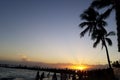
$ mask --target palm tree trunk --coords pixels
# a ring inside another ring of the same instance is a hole
[[[117,30],[117,36],[118,40],[117,38],[118,42],[118,50],[120,53],[120,7],[119,9],[120,5],[120,0],[115,0],[115,5],[116,17]]]
[[[106,45],[106,44],[105,42],[105,46],[107,57],[109,68],[112,68],[110,63],[109,52],[108,54],[108,49]]]

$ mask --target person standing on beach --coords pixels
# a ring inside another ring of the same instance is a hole
[[[39,72],[38,70],[35,78],[35,80],[39,80],[40,76],[39,77]]]
[[[44,76],[44,72],[43,72],[40,77],[40,80],[44,80],[42,79],[46,76]]]
[[[57,80],[57,77],[55,72],[53,76],[52,75],[52,80]]]

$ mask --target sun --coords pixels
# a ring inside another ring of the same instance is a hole
[[[88,67],[84,65],[74,65],[70,68],[74,69],[79,70],[86,70]]]

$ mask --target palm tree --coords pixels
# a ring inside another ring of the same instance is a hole
[[[108,17],[113,10],[114,8],[116,15],[115,13],[116,18],[117,30],[118,44],[118,50],[120,53],[120,8],[119,10],[120,4],[120,0],[95,0],[92,2],[90,7],[94,7],[98,9],[105,8],[107,9],[105,15],[103,16]]]
[[[102,28],[108,24],[104,21],[104,17],[102,17],[104,13],[100,15],[98,12],[91,7],[87,9],[86,9],[80,16],[83,21],[84,19],[84,22],[80,23],[79,27],[81,28],[85,28],[80,34],[82,38],[87,32],[89,32],[89,36],[91,36],[96,29]]]
[[[95,40],[96,40],[93,46],[94,47],[96,47],[101,40],[102,44],[102,48],[105,47],[108,61],[109,66],[111,69],[109,54],[108,55],[108,50],[106,42],[111,46],[112,45],[112,41],[111,41],[109,37],[108,39],[108,36],[115,35],[115,33],[113,32],[109,32],[108,34],[104,27],[108,24],[103,20],[107,17],[105,17],[103,16],[107,13],[106,12],[102,14],[100,14],[95,10],[91,7],[89,8],[82,13],[80,17],[84,20],[86,20],[80,24],[79,27],[84,28],[85,26],[85,28],[80,34],[82,38],[88,31],[89,33],[89,37],[90,35],[92,39]]]
[[[102,48],[105,47],[107,56],[108,64],[109,64],[109,68],[111,68],[110,60],[109,55],[108,48],[106,43],[108,43],[109,46],[112,46],[112,42],[110,38],[107,37],[111,36],[116,34],[112,31],[108,33],[107,32],[105,29],[100,29],[96,30],[92,36],[92,39],[96,41],[94,42],[93,46],[95,49],[97,45],[101,42],[102,46]]]

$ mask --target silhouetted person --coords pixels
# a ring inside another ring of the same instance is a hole
[[[43,80],[44,76],[44,72],[43,72],[40,77],[40,80]]]
[[[76,77],[75,72],[72,77],[72,80],[76,80]]]
[[[61,73],[61,80],[64,80],[64,76],[63,75],[65,74]]]
[[[47,75],[48,79],[50,76],[50,71]]]
[[[61,73],[61,80],[68,80],[67,74],[63,73]]]
[[[35,80],[39,80],[40,76],[39,77],[39,72],[38,70],[35,78]]]
[[[55,72],[53,76],[52,75],[52,80],[57,80],[57,77]]]

